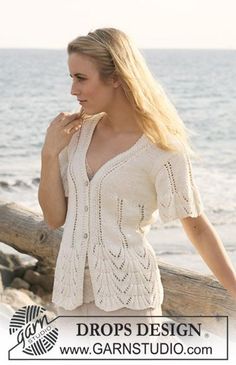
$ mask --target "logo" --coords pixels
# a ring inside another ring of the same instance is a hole
[[[58,329],[51,326],[45,313],[46,309],[44,307],[35,305],[28,305],[30,306],[25,306],[17,310],[12,317],[10,321],[9,329],[10,335],[16,334],[17,338],[17,345],[21,344],[23,352],[29,355],[35,356],[44,354],[48,352],[53,348],[56,343],[58,336]]]

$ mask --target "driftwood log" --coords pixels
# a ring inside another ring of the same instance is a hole
[[[236,335],[236,306],[235,302],[213,275],[204,275],[184,269],[182,269],[158,260],[164,290],[163,315],[170,317],[174,320],[179,321],[190,321],[195,323],[199,322],[199,318],[185,318],[188,316],[202,316],[201,321],[203,324],[203,328],[221,336],[225,330],[225,323],[226,319],[220,316],[227,316],[229,321],[229,326],[230,334]],[[43,220],[43,216],[23,206],[8,202],[0,201],[0,242],[7,244],[20,252],[37,258],[41,265],[54,270],[57,255],[63,231],[62,228],[51,230]],[[181,318],[174,316],[185,316]],[[217,319],[212,317],[217,315]],[[208,316],[213,318],[204,318]]]

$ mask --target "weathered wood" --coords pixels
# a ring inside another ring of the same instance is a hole
[[[162,262],[158,260],[164,290],[163,315],[168,316],[229,316],[229,320],[230,330],[233,331],[236,327],[236,306],[235,302],[223,287],[218,282],[213,275],[203,275]],[[4,202],[0,201],[0,241],[14,248],[18,251],[33,256],[47,266],[54,268],[57,255],[63,231],[62,228],[54,230],[48,228],[41,215],[29,209],[17,204]],[[205,328],[221,335],[223,330],[223,320],[219,317],[210,319],[202,318]],[[189,318],[193,322],[199,322],[199,319]],[[188,320],[183,318],[179,319],[177,317],[173,320]]]
[[[47,225],[43,220],[43,216],[21,205],[0,201],[0,241],[12,247],[22,253],[30,255],[41,261],[44,265],[50,267],[55,266],[55,262],[60,244],[63,229],[61,228],[55,230],[49,229]]]
[[[225,328],[226,318],[222,318],[221,316],[229,316],[229,328],[231,335],[236,336],[236,304],[234,300],[217,280],[213,275],[204,275],[174,266],[158,260],[164,291],[163,313],[167,316],[219,316],[216,318],[201,318],[205,329],[213,332],[218,335],[224,335],[223,332]],[[199,322],[199,318],[179,318],[175,317],[174,320],[179,321],[185,321],[189,320],[193,323]]]

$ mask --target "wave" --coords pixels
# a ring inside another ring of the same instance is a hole
[[[38,178],[33,178],[30,183],[28,183],[22,180],[17,179],[15,182],[11,183],[8,182],[3,180],[0,180],[0,188],[7,191],[13,191],[14,189],[14,187],[19,187],[25,189],[32,189],[34,185],[34,187],[39,185],[40,179],[40,178],[36,177]]]

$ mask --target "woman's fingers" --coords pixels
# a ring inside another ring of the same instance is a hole
[[[78,130],[81,126],[82,121],[80,117],[80,113],[76,112],[78,113],[61,112],[61,113],[57,115],[57,116],[51,123],[51,125],[58,124],[58,126],[61,126],[65,133],[70,134],[74,129],[74,131]]]
[[[68,113],[61,113],[61,116],[58,121],[59,121],[62,126],[64,127],[68,124],[72,122],[74,120],[78,118],[78,113],[72,113],[74,114]]]
[[[69,126],[68,124],[64,129],[65,132],[69,134],[73,131],[76,131],[80,129],[81,127],[81,121],[78,125],[78,120],[75,122],[71,122]]]
[[[59,122],[60,123],[64,126],[71,122],[72,121],[79,118],[79,113],[73,113],[65,112],[61,112],[61,113],[57,115],[57,117],[51,122],[54,124]]]
[[[73,115],[71,113],[67,112],[62,112],[60,113],[55,117],[51,123],[52,124],[58,123],[59,122],[63,122],[67,116],[68,117],[69,115]]]

